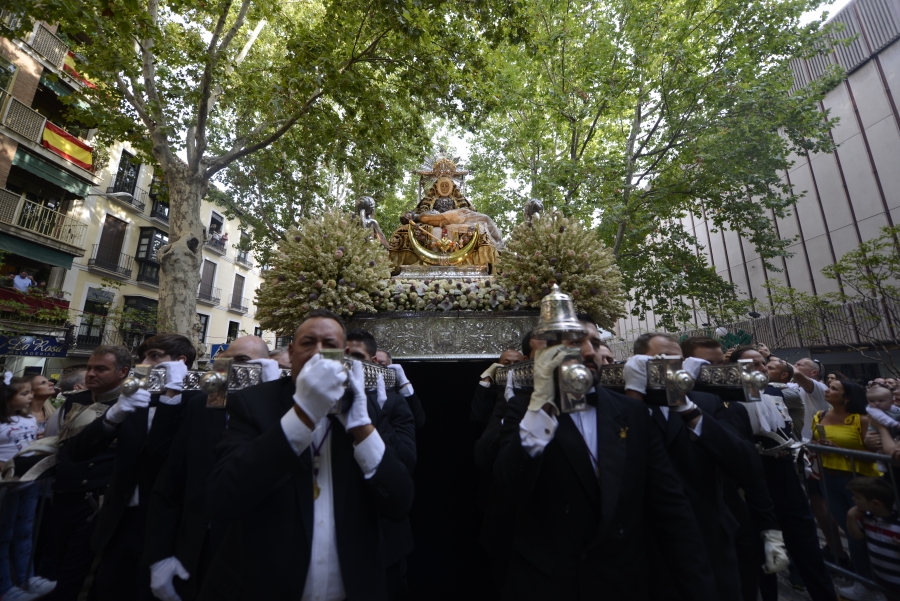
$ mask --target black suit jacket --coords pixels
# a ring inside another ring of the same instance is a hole
[[[561,414],[555,436],[540,455],[531,458],[521,445],[518,421],[510,411],[504,421],[501,445],[495,466],[495,474],[518,500],[510,569],[503,598],[508,600],[583,599],[649,600],[647,581],[654,568],[648,565],[647,544],[652,533],[677,576],[675,583],[686,599],[712,601],[718,597],[696,520],[663,446],[663,441],[644,404],[601,388],[596,391],[599,476],[594,471],[585,441],[569,415]]]
[[[384,405],[378,408],[376,391],[368,391],[370,415],[379,415],[377,419],[373,418],[373,422],[387,445],[393,447],[411,475],[415,468],[417,456],[415,435],[416,423],[406,398],[394,391],[389,391]],[[411,527],[408,517],[399,522],[382,517],[381,522],[385,546],[384,567],[389,567],[402,560],[414,550],[414,541]]]
[[[737,474],[733,473],[728,475],[733,485],[725,487],[725,497],[726,503],[733,514],[742,524],[753,523],[753,530],[780,530],[774,511],[774,503],[769,493],[761,458],[756,448],[750,419],[745,408],[738,402],[723,402],[719,407],[715,416],[719,422],[728,426],[743,440],[748,443],[750,451],[745,470]],[[720,400],[716,395],[695,392],[690,395],[692,399],[698,394]]]
[[[281,428],[280,419],[293,408],[294,383],[288,377],[237,392],[228,404],[229,422],[224,436],[216,451],[217,461],[209,480],[209,504],[212,522],[226,524],[228,529],[204,583],[199,599],[269,599],[288,600],[301,598],[310,563],[313,525],[312,461],[309,448],[297,457]],[[387,445],[382,460],[372,478],[366,480],[353,455],[353,436],[345,432],[339,421],[332,416],[331,463],[337,548],[347,600],[387,598],[380,516],[400,522],[407,516],[414,495],[410,474],[391,445]]]
[[[172,556],[176,556],[192,577],[185,583],[192,589],[198,587],[199,566],[204,543],[208,533],[211,533],[207,494],[207,479],[215,464],[214,448],[221,439],[226,427],[226,411],[221,409],[207,409],[207,394],[201,394],[186,401],[180,426],[171,447],[165,464],[158,477],[150,497],[145,544],[144,562],[148,565]],[[218,542],[218,536],[211,539]]]
[[[108,445],[102,452],[85,458],[81,453],[73,457],[73,452],[77,445],[72,444],[78,435],[60,442],[58,452],[54,481],[52,487],[54,491],[63,492],[83,492],[99,490],[107,487],[112,477],[116,454],[116,446],[112,444]],[[70,416],[70,411],[77,405],[84,405],[89,406],[94,403],[92,393],[88,391],[83,391],[69,396],[61,410],[65,419]],[[105,403],[107,407],[113,405],[118,399],[114,399]],[[95,423],[102,421],[102,416],[95,418]]]
[[[757,454],[755,449],[728,426],[725,406],[716,395],[692,392],[689,397],[704,413],[699,437],[690,432],[681,418],[671,410],[667,420],[659,407],[651,407],[653,418],[665,440],[666,451],[681,480],[682,485],[694,511],[711,563],[719,594],[719,599],[737,601],[741,598],[741,590],[734,585],[740,580],[733,537],[739,524],[725,501],[725,488],[736,488],[736,482],[766,487],[764,481],[759,482],[752,479],[752,457]],[[659,599],[670,597],[670,578],[652,579],[654,598]],[[664,557],[658,555],[657,560],[665,567]]]
[[[182,404],[170,405],[159,402],[158,395],[153,395],[150,407],[137,409],[115,428],[108,431],[103,419],[96,419],[79,433],[67,442],[67,452],[72,460],[89,464],[93,459],[106,457],[111,450],[115,454],[112,475],[93,533],[92,546],[97,553],[101,552],[112,537],[137,487],[139,491],[139,509],[146,511],[153,488],[177,430],[182,411]],[[155,414],[148,432],[148,416],[151,408],[155,408]]]

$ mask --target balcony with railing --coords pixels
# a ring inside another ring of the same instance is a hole
[[[252,268],[253,264],[251,260],[249,251],[237,251],[234,262],[247,268]]]
[[[32,36],[30,42],[30,46],[50,63],[58,69],[62,69],[69,51],[69,47],[66,43],[53,33],[43,23],[38,23]]]
[[[121,279],[130,279],[133,273],[134,257],[121,253],[119,248],[105,246],[100,244],[94,244],[91,256],[88,263],[89,269],[95,270],[109,274]]]
[[[143,215],[147,200],[147,192],[141,188],[126,181],[115,181],[113,185],[107,188],[105,193],[99,194],[108,199],[116,201],[124,206],[137,212]]]
[[[154,200],[153,200],[149,217],[153,220],[161,224],[168,226],[169,220],[169,204]]]
[[[50,208],[31,201],[6,189],[0,188],[0,229],[22,238],[55,248],[76,256],[84,256],[84,242],[88,225]]]
[[[206,284],[201,283],[198,289],[197,303],[213,306],[217,306],[219,304],[221,297],[221,290]]]
[[[221,256],[225,256],[227,252],[226,245],[226,241],[219,238],[208,237],[204,245],[208,249],[217,254]]]
[[[93,150],[91,146],[52,122],[5,91],[0,90],[0,124],[75,166],[88,173],[93,173]]]
[[[249,301],[247,298],[239,297],[235,295],[231,295],[229,302],[227,307],[229,311],[242,314],[246,314],[249,309]]]

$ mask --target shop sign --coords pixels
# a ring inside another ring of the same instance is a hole
[[[65,357],[67,353],[67,346],[63,338],[51,336],[6,336],[0,335],[0,356],[8,355],[17,356],[48,357]]]

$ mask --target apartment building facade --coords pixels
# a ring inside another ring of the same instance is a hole
[[[67,367],[82,363],[99,344],[123,344],[133,349],[156,330],[152,317],[158,304],[159,272],[157,249],[168,242],[169,215],[165,186],[154,166],[141,163],[131,146],[118,142],[101,154],[90,145],[94,133],[66,121],[66,107],[60,96],[77,95],[86,86],[94,85],[83,73],[82,65],[56,27],[39,22],[26,40],[0,38],[0,249],[6,253],[0,272],[0,354],[6,356],[6,368],[15,373],[40,370],[47,375],[59,374]],[[200,286],[197,292],[197,314],[207,358],[221,345],[242,334],[262,334],[255,313],[254,298],[261,281],[260,268],[247,250],[250,236],[242,231],[238,219],[228,219],[223,211],[204,200],[200,214],[213,234],[204,246]],[[10,288],[11,277],[26,269],[45,292],[24,295]],[[16,18],[0,11],[0,22]]]

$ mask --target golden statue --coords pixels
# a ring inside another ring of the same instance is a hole
[[[496,263],[503,248],[502,236],[491,217],[474,211],[461,189],[468,171],[457,169],[458,159],[451,159],[441,152],[420,170],[415,172],[420,176],[420,199],[414,211],[401,216],[401,225],[392,235],[388,243],[388,248],[396,274],[403,265],[467,265],[490,266]]]

